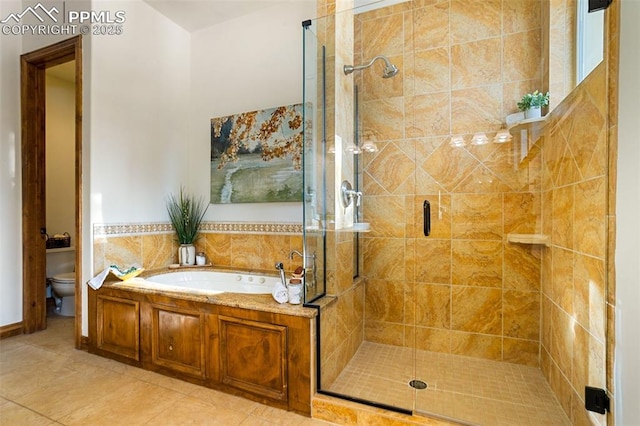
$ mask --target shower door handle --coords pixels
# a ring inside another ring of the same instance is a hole
[[[424,236],[429,236],[431,231],[431,215],[430,202],[426,199],[423,204],[423,228]]]

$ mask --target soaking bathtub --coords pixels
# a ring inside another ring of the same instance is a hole
[[[270,293],[280,278],[274,275],[252,271],[233,271],[208,267],[148,270],[129,280],[109,279],[99,288],[88,292],[88,316],[89,334],[87,342],[89,352],[114,360],[238,396],[309,416],[311,412],[313,339],[318,311],[314,308],[276,302]]]
[[[175,291],[211,295],[226,293],[257,294],[270,294],[279,278],[271,276],[234,272],[206,271],[184,271],[169,272],[143,277],[136,277],[120,282],[114,286],[119,287],[135,287],[156,290]]]

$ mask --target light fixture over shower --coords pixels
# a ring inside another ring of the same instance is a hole
[[[343,69],[345,76],[355,71],[362,70],[368,68],[372,66],[376,60],[380,59],[385,62],[385,66],[382,77],[385,78],[390,78],[394,76],[398,73],[399,69],[393,64],[389,60],[386,56],[382,55],[378,55],[373,58],[368,64],[358,65],[357,66],[351,65],[344,65]]]

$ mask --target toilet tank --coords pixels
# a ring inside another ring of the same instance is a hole
[[[49,278],[62,273],[75,272],[75,248],[71,247],[66,248],[50,249],[46,249],[46,276]]]

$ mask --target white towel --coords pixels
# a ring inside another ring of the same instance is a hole
[[[90,280],[88,281],[88,285],[95,290],[97,290],[101,287],[110,271],[111,267],[105,269],[97,275]]]
[[[88,280],[88,285],[94,289],[94,290],[98,290],[103,284],[108,274],[111,273],[115,276],[121,280],[126,280],[135,277],[144,271],[144,269],[136,265],[132,266],[124,271],[116,265],[112,265],[107,268],[94,277],[89,281]]]
[[[273,298],[279,303],[286,303],[288,300],[288,291],[286,287],[280,282],[277,282],[274,286],[272,293]]]

